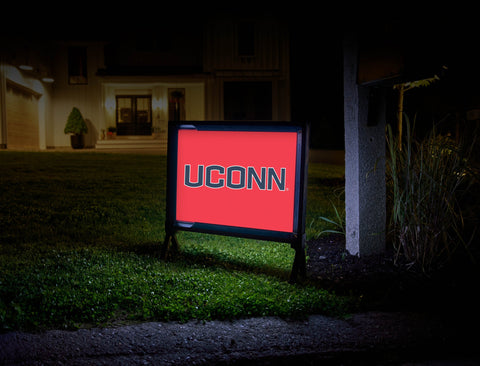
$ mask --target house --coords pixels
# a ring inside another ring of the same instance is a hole
[[[97,149],[146,146],[166,150],[168,120],[290,120],[290,78],[288,26],[276,17],[258,17],[224,16],[216,15],[178,24],[168,21],[157,24],[78,36],[59,33],[43,37],[0,36],[0,147],[11,149],[48,149],[69,148],[69,137],[63,131],[68,115],[74,106],[80,110],[89,128],[85,146]],[[109,129],[116,131],[116,139],[110,139]]]

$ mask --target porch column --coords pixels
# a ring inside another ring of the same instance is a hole
[[[357,82],[358,56],[358,43],[355,35],[347,35],[344,40],[344,115],[345,137],[345,179],[346,223],[346,248],[350,254],[362,256],[380,253],[385,250],[386,209],[385,166],[385,120],[384,115],[385,103],[380,91],[371,87],[359,86]]]

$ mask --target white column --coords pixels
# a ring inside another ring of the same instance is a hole
[[[369,112],[369,100],[372,88],[357,85],[358,53],[358,43],[354,36],[346,36],[344,43],[344,114],[345,136],[345,189],[346,211],[346,247],[350,254],[362,256],[380,253],[385,250],[386,204],[385,169],[385,122],[384,114],[385,103],[381,99],[379,103],[370,103],[371,107],[376,106],[376,110]]]

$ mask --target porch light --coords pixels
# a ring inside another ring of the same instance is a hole
[[[47,77],[49,76],[45,77],[41,77],[43,78],[41,80],[46,83],[53,83],[54,81],[55,80],[51,77]]]
[[[107,110],[112,113],[115,111],[116,103],[115,98],[111,96],[107,96],[105,99],[104,105]]]
[[[18,66],[19,68],[20,69],[26,71],[33,71],[34,67],[28,64],[22,64]]]

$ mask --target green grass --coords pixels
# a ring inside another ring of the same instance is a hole
[[[293,261],[294,251],[286,244],[184,232],[179,233],[180,253],[170,261],[160,260],[158,256],[164,235],[166,176],[166,157],[146,155],[44,152],[40,153],[3,151],[0,157],[0,329],[36,329],[80,327],[143,320],[229,319],[248,316],[276,315],[286,317],[303,316],[314,313],[340,315],[349,310],[349,300],[306,284],[289,285],[287,281]],[[307,237],[312,238],[327,227],[321,216],[335,218],[331,201],[338,205],[343,203],[334,193],[339,186],[338,178],[343,176],[343,167],[310,164],[307,212]]]

